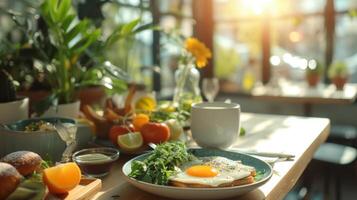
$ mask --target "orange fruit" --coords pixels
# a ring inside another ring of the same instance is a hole
[[[143,125],[147,124],[147,122],[148,124],[150,119],[148,115],[144,114],[138,114],[135,116],[134,117],[132,122],[134,126],[136,131],[140,131]]]
[[[50,193],[55,194],[64,194],[68,192],[74,188],[80,183],[81,177],[81,173],[80,169],[76,163],[72,162],[68,163],[61,164],[50,168],[45,169],[43,172],[43,181],[47,186],[49,190]]]

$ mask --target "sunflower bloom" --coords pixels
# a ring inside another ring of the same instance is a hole
[[[192,54],[196,61],[196,63],[197,67],[201,68],[205,67],[207,63],[209,58],[211,58],[212,55],[210,50],[201,42],[198,39],[194,38],[190,37],[192,38],[188,38],[185,42],[185,49]]]

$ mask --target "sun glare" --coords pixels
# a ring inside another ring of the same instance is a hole
[[[262,15],[263,13],[268,11],[273,3],[273,0],[245,0],[243,1],[243,5],[246,9],[250,10],[251,13],[255,15]]]
[[[301,41],[302,37],[301,33],[297,31],[292,31],[291,33],[290,31],[289,38],[290,40],[295,43]]]

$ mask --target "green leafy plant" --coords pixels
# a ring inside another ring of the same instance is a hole
[[[76,97],[75,93],[78,88],[96,85],[102,85],[114,92],[121,92],[126,90],[126,84],[130,79],[125,71],[107,61],[105,52],[117,41],[129,38],[140,32],[150,28],[152,24],[139,25],[141,19],[136,19],[128,23],[119,25],[107,38],[103,40],[101,28],[96,28],[88,19],[79,20],[75,11],[72,7],[70,0],[48,0],[43,3],[41,7],[41,14],[49,30],[50,42],[56,49],[55,56],[46,65],[46,73],[53,90],[53,94],[47,102],[57,102],[52,99],[57,99],[59,103],[69,103],[75,101]]]
[[[132,170],[129,176],[138,180],[161,185],[165,185],[169,182],[168,178],[175,173],[175,166],[178,166],[183,163],[191,160],[195,157],[192,154],[188,153],[185,144],[182,142],[166,142],[158,145],[149,157],[142,161],[134,161],[131,168]]]
[[[333,63],[332,63],[329,68],[328,74],[329,78],[341,77],[345,78],[347,77],[349,73],[346,63],[342,61],[337,61]]]
[[[92,58],[92,62],[102,63],[102,62],[106,61],[108,56],[109,56],[108,52],[116,48],[118,44],[120,47],[119,52],[115,51],[115,57],[119,57],[120,64],[119,68],[128,73],[129,62],[128,61],[130,56],[131,50],[135,42],[135,35],[147,30],[156,29],[156,27],[151,23],[140,25],[141,19],[137,18],[127,23],[123,23],[118,25],[108,37],[104,40],[100,40],[96,41],[95,45],[92,45],[87,52],[88,56]]]
[[[48,27],[50,37],[52,45],[57,49],[54,58],[50,62],[46,68],[49,81],[52,87],[53,93],[58,99],[60,103],[68,103],[76,101],[75,94],[76,88],[82,86],[83,80],[83,75],[81,75],[85,70],[78,61],[78,59],[88,47],[94,43],[98,39],[101,34],[101,30],[93,28],[88,20],[79,20],[71,4],[71,0],[46,0],[41,7],[41,14]]]
[[[124,65],[119,67],[115,66],[109,62],[107,52],[113,45],[120,41],[127,41],[134,39],[135,34],[153,28],[152,24],[140,24],[141,18],[133,20],[128,23],[122,23],[116,27],[114,31],[108,37],[104,37],[100,28],[96,28],[90,20],[86,19],[80,20],[74,8],[71,4],[72,0],[45,0],[39,9],[31,9],[35,12],[16,13],[11,11],[6,12],[14,22],[16,29],[20,30],[23,39],[19,43],[11,41],[6,38],[1,38],[0,51],[1,58],[0,62],[0,66],[5,66],[5,69],[19,81],[21,89],[32,89],[34,84],[44,89],[51,89],[53,94],[39,104],[35,108],[38,113],[45,111],[49,106],[61,103],[66,103],[76,101],[76,91],[83,87],[102,85],[111,93],[119,93],[127,90],[127,83],[130,79],[125,70],[128,66]],[[123,49],[129,53],[125,46]]]

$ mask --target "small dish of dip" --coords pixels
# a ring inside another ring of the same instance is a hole
[[[119,151],[114,148],[100,147],[98,148],[93,148],[85,149],[75,152],[72,157],[73,161],[77,163],[83,173],[88,176],[98,178],[98,177],[102,177],[108,175],[113,164],[119,157]]]

